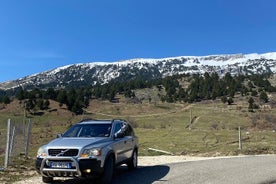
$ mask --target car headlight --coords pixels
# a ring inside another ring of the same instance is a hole
[[[96,156],[101,156],[102,152],[100,148],[91,148],[93,149],[88,149],[84,150],[82,154],[81,155],[82,158]]]
[[[40,147],[37,152],[37,157],[43,157],[47,156],[46,149],[44,147]]]

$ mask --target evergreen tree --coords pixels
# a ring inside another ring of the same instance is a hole
[[[22,100],[26,98],[25,91],[23,89],[19,89],[21,90],[16,94],[16,98],[21,101]]]
[[[260,95],[259,99],[260,97],[260,101],[261,100],[265,103],[267,103],[269,100],[267,93],[265,91],[261,91]]]
[[[126,90],[124,95],[126,96],[124,97],[131,98],[132,92],[130,89],[128,89]]]
[[[227,102],[227,97],[225,96],[224,95],[221,99],[222,102],[225,103]]]
[[[114,89],[112,90],[111,91],[109,95],[109,100],[110,102],[114,100],[115,98],[116,93]]]
[[[44,109],[49,109],[50,102],[47,98],[44,102]]]
[[[75,101],[75,102],[72,106],[71,111],[75,113],[77,115],[79,115],[83,113],[83,111],[80,101]]]
[[[71,111],[73,106],[75,103],[77,99],[76,90],[74,89],[70,89],[67,95],[67,98],[66,102],[67,108]]]
[[[108,90],[106,86],[102,88],[101,93],[101,98],[104,99],[108,99]]]
[[[253,90],[251,92],[251,96],[255,96],[256,97],[258,95],[257,91]]]
[[[181,87],[178,92],[178,97],[179,101],[185,101],[186,97],[187,99],[187,94],[185,90],[186,89],[184,89]]]
[[[39,99],[36,104],[36,105],[40,110],[44,110],[44,100],[43,99]]]
[[[64,104],[66,103],[67,99],[67,94],[65,90],[59,90],[57,94],[57,100],[59,103],[60,107]]]
[[[251,88],[255,88],[255,87],[251,81],[248,82],[248,87]]]
[[[27,99],[25,106],[26,110],[30,112],[32,110],[35,108],[35,104],[33,100],[34,99],[29,99],[28,101]]]
[[[232,97],[231,98],[230,96],[227,100],[229,106],[230,105],[234,103],[234,101]]]
[[[53,100],[57,98],[57,94],[55,90],[52,88],[48,88],[43,95],[43,98],[46,99],[53,99]]]
[[[4,96],[2,100],[4,102],[2,103],[9,104],[11,102],[10,98],[8,96]]]
[[[248,108],[249,112],[254,112],[254,107],[255,105],[254,104],[255,102],[253,98],[251,96],[248,101],[249,105]]]

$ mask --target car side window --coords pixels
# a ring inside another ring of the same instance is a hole
[[[134,136],[134,133],[132,127],[129,125],[127,125],[125,132],[125,136]]]
[[[120,131],[122,127],[122,123],[118,122],[115,124],[115,128],[114,133],[116,133]]]

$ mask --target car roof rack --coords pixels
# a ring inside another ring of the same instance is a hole
[[[113,119],[97,119],[89,118],[85,118],[87,119],[83,119],[77,123],[82,123],[92,121],[98,122],[97,121],[99,122],[104,121],[108,122],[106,121],[110,121],[113,122]]]
[[[82,123],[90,121],[100,121],[98,122],[103,121],[111,121],[112,123],[116,121],[128,122],[126,120],[117,118],[113,119],[96,119],[90,118],[87,118],[83,119],[76,124],[81,123]]]

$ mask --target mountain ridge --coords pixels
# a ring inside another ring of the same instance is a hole
[[[228,72],[234,75],[243,74],[264,73],[268,72],[272,73],[276,73],[276,52],[270,52],[266,53],[260,54],[255,53],[249,54],[225,54],[201,56],[182,56],[162,58],[157,59],[151,58],[137,58],[112,62],[98,62],[80,63],[67,65],[43,72],[31,75],[11,81],[0,83],[0,89],[5,90],[14,89],[19,87],[26,88],[32,88],[36,87],[43,88],[51,87],[56,88],[62,88],[68,86],[74,86],[104,84],[114,80],[123,81],[138,78],[145,80],[155,79],[178,74],[202,74],[206,72],[216,72],[220,75],[223,75]]]

